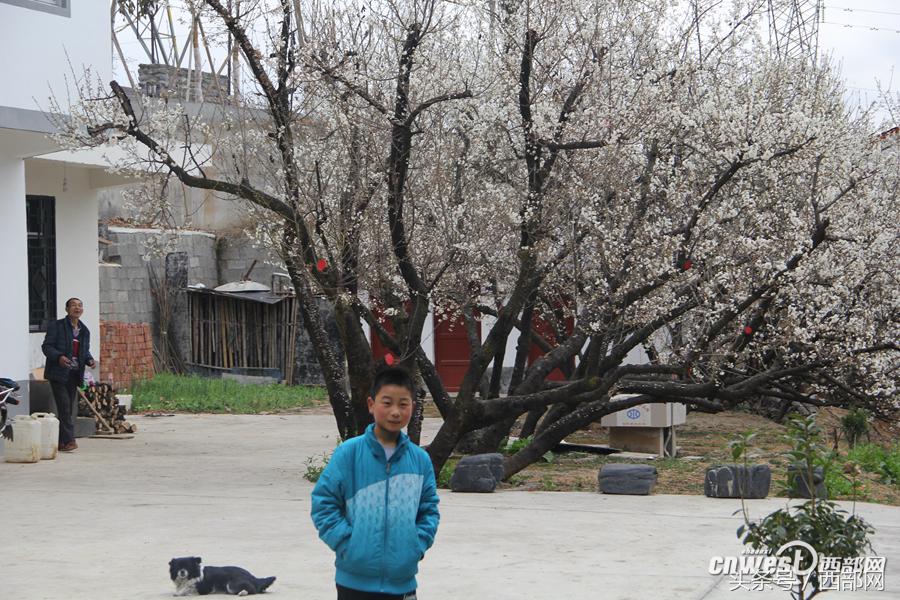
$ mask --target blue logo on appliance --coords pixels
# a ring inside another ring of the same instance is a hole
[[[632,419],[636,419],[640,417],[641,416],[641,412],[638,408],[633,408],[628,410],[626,414],[628,418]]]

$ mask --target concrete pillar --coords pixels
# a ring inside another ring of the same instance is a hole
[[[0,376],[22,381],[28,379],[30,346],[29,340],[27,240],[25,170],[24,161],[20,159],[0,159],[0,240],[3,246],[3,292],[0,296],[0,341]]]
[[[25,192],[25,172],[23,160],[0,157],[0,242],[3,246],[3,292],[0,296],[0,375],[19,382],[21,390],[17,395],[21,403],[17,406],[9,405],[9,418],[22,414],[30,414],[27,390],[30,348],[29,341],[27,235]],[[0,461],[4,454],[3,444],[0,444]]]

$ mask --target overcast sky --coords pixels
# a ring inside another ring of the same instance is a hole
[[[900,89],[900,73],[897,68],[900,61],[900,0],[823,0],[824,16],[819,26],[819,53],[829,53],[843,65],[843,75],[847,82],[850,94],[849,103],[866,105],[878,99],[877,82],[895,92]],[[883,118],[887,118],[886,113],[879,113]]]

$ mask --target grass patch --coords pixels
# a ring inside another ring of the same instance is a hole
[[[861,466],[864,470],[877,475],[887,484],[900,485],[900,444],[896,444],[891,448],[886,448],[877,444],[868,443],[857,445],[849,451],[847,456],[848,460],[855,462]]]
[[[525,447],[532,441],[532,437],[530,436],[525,438],[520,438],[510,441],[509,438],[505,438],[500,442],[499,451],[505,455],[510,456],[515,454]]]
[[[841,465],[831,463],[825,467],[825,486],[828,492],[828,497],[832,499],[855,499],[861,501],[867,500],[868,496],[864,482],[859,482],[855,491],[853,481],[842,472]]]
[[[132,388],[134,412],[159,411],[172,411],[198,413],[220,413],[255,414],[315,406],[326,400],[326,394],[323,388],[308,386],[286,386],[278,384],[264,385],[244,384],[231,380],[207,378],[191,375],[159,374],[150,379],[138,382]]]
[[[451,458],[445,463],[440,472],[437,479],[437,487],[443,489],[450,489],[450,481],[457,465],[459,461],[459,458]]]

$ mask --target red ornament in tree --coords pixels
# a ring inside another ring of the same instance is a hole
[[[693,264],[691,259],[687,259],[683,262],[682,267],[683,271],[686,271],[692,268]]]
[[[753,332],[753,328],[750,326],[748,325],[743,328],[743,333],[748,336],[752,334]]]
[[[327,268],[327,261],[324,259],[319,259],[317,262],[316,267],[319,272],[324,272]]]
[[[384,358],[386,365],[391,366],[395,363],[395,359],[393,355],[391,353],[387,353]]]

